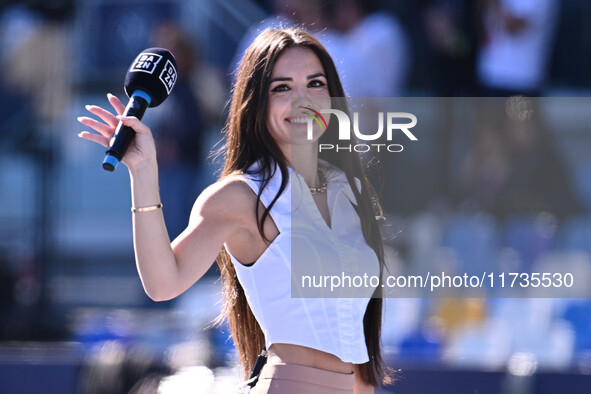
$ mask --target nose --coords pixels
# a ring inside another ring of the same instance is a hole
[[[307,89],[303,88],[295,88],[292,97],[292,108],[299,108],[309,106],[312,104],[312,101],[309,93]]]

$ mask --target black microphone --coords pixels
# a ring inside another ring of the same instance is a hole
[[[124,87],[126,93],[130,100],[124,111],[123,116],[134,116],[141,120],[147,108],[159,106],[169,95],[177,79],[177,70],[176,61],[172,53],[163,48],[148,48],[141,52],[132,63],[126,75]],[[119,122],[111,141],[102,165],[103,169],[112,172],[123,157],[125,152],[135,135],[135,131]]]

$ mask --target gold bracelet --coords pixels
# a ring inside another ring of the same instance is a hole
[[[137,208],[132,206],[131,208],[131,212],[134,213],[138,213],[151,211],[155,210],[160,209],[163,207],[163,204],[161,203],[158,204],[144,207],[141,207]]]

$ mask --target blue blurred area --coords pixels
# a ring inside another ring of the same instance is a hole
[[[148,388],[185,367],[206,366],[233,384],[240,381],[235,350],[226,325],[212,326],[222,304],[216,269],[175,301],[157,304],[145,297],[134,263],[131,235],[129,177],[123,165],[113,174],[101,170],[103,149],[76,138],[86,103],[107,106],[107,91],[124,98],[122,85],[127,66],[139,51],[154,44],[154,31],[163,22],[174,22],[193,42],[197,60],[187,73],[203,118],[199,170],[176,182],[190,184],[185,202],[190,205],[204,186],[214,181],[220,163],[204,159],[221,137],[225,101],[229,98],[232,66],[239,55],[240,41],[250,28],[285,18],[310,25],[344,63],[351,57],[345,41],[364,42],[364,31],[343,14],[344,6],[338,2],[127,0],[81,0],[77,1],[9,3],[0,5],[0,63],[5,71],[0,80],[0,393],[93,393],[104,383],[104,392],[119,393]],[[588,114],[591,79],[591,35],[588,31],[591,5],[581,0],[561,0],[540,95],[549,98],[542,110],[553,150],[541,150],[524,161],[508,161],[510,169],[523,164],[523,176],[506,177],[511,188],[539,175],[535,170],[556,159],[563,171],[544,201],[533,198],[528,211],[514,204],[500,207],[483,198],[496,191],[495,175],[470,189],[457,186],[469,177],[461,169],[464,161],[488,171],[489,162],[463,160],[473,152],[480,152],[476,130],[462,126],[450,127],[471,106],[429,107],[436,125],[402,156],[383,158],[387,181],[381,194],[396,237],[387,242],[399,264],[420,267],[433,263],[448,264],[460,272],[475,273],[498,268],[528,272],[544,267],[571,266],[583,275],[591,273],[591,142]],[[387,362],[395,369],[402,368],[400,382],[388,392],[519,393],[591,392],[588,375],[591,370],[591,305],[588,299],[547,298],[451,299],[388,299],[382,338]],[[390,60],[402,70],[393,95],[416,97],[443,96],[479,96],[476,68],[481,26],[471,1],[370,1],[375,8],[363,11],[381,17],[363,21],[376,31],[380,25],[400,33],[395,41],[406,51]],[[161,123],[165,110],[146,113],[145,122]],[[349,81],[352,90],[376,84],[358,77]],[[342,66],[345,73],[359,76],[358,62],[353,68]],[[382,25],[369,24],[385,16],[393,19]],[[496,148],[485,145],[487,154]]]
[[[78,8],[76,23],[78,23],[77,30],[79,34],[77,42],[80,77],[84,83],[93,81],[101,83],[106,80],[117,81],[113,78],[121,68],[126,66],[140,52],[149,46],[149,37],[151,32],[159,22],[178,19],[179,11],[179,2],[167,0],[161,1],[137,2],[102,1],[91,1],[81,2]]]

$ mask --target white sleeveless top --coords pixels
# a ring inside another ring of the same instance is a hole
[[[379,261],[373,249],[367,245],[363,236],[359,217],[354,208],[355,199],[344,172],[320,159],[320,167],[326,175],[328,204],[331,220],[331,228],[324,221],[302,176],[289,168],[290,180],[286,189],[271,209],[270,214],[280,233],[254,264],[249,266],[243,265],[228,251],[251,309],[264,333],[267,349],[274,343],[285,343],[309,347],[335,355],[345,362],[362,363],[369,361],[364,333],[363,320],[367,305],[374,290],[368,283],[368,277],[379,275]],[[274,174],[261,196],[262,203],[268,207],[281,186],[281,173],[278,166]],[[261,182],[256,175],[245,174],[239,176],[258,194]],[[337,277],[344,286],[336,287]],[[365,276],[365,282],[358,286]]]

